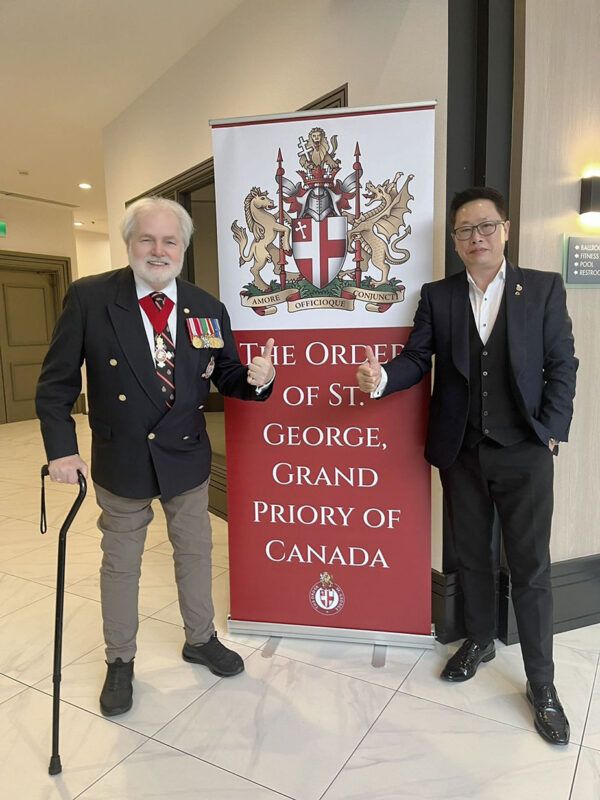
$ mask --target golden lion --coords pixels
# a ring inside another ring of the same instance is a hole
[[[303,168],[323,167],[326,165],[335,170],[340,166],[340,162],[334,158],[337,147],[337,136],[332,136],[332,146],[331,150],[325,130],[319,127],[313,127],[308,134],[308,154],[300,156],[300,163]]]

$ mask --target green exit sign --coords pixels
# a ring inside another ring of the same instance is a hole
[[[0,237],[6,237],[7,233],[7,226],[5,221],[0,220]]]

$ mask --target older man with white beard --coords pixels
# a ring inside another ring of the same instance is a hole
[[[274,374],[271,358],[273,339],[267,342],[263,354],[246,367],[240,363],[225,306],[200,288],[178,278],[194,226],[183,206],[162,198],[145,198],[129,206],[121,225],[131,266],[76,281],[70,287],[40,376],[36,401],[52,481],[76,484],[78,469],[87,477],[88,467],[79,455],[72,408],[81,390],[81,366],[85,361],[92,446],[92,477],[100,514],[98,525],[102,533],[101,599],[108,671],[100,698],[101,713],[110,717],[130,710],[133,700],[133,662],[136,651],[139,577],[147,528],[153,517],[152,500],[158,498],[166,515],[168,534],[174,550],[175,575],[185,632],[183,659],[207,666],[212,673],[228,678],[244,670],[243,659],[219,641],[214,630],[211,591],[211,529],[207,508],[211,453],[203,412],[211,379],[222,394],[245,400],[264,400],[270,395]]]

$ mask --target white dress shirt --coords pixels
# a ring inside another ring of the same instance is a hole
[[[467,269],[467,278],[469,286],[469,297],[477,329],[482,342],[486,344],[493,329],[500,307],[505,286],[506,270],[506,261],[503,260],[501,267],[493,280],[484,291],[478,288]]]
[[[466,271],[469,290],[469,297],[477,329],[483,344],[487,342],[495,324],[501,303],[505,285],[506,271],[506,262],[504,258],[502,264],[494,279],[488,286],[484,292],[478,288],[467,269]],[[374,399],[380,398],[385,389],[388,379],[386,369],[382,366],[382,373],[379,385],[370,395]]]

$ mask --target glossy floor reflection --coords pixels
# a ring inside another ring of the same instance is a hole
[[[47,773],[50,744],[55,565],[58,528],[74,498],[75,487],[48,487],[48,534],[39,534],[39,468],[44,458],[36,421],[0,426],[0,451],[13,456],[0,464],[0,781],[2,795],[32,800],[141,800],[145,798],[188,800],[392,800],[396,798],[460,800],[592,800],[600,796],[600,624],[558,635],[555,648],[558,689],[571,721],[572,741],[566,749],[549,746],[533,731],[531,712],[523,694],[524,678],[519,648],[499,645],[497,659],[482,666],[473,682],[452,686],[439,681],[439,671],[454,647],[438,646],[432,651],[387,647],[384,666],[374,667],[372,646],[234,635],[225,632],[228,607],[227,524],[214,519],[213,593],[218,631],[244,656],[246,672],[227,681],[181,659],[183,637],[172,573],[171,550],[159,508],[148,536],[140,591],[140,623],[133,709],[127,714],[108,721],[99,714],[98,695],[105,670],[98,585],[99,541],[93,492],[86,500],[69,533],[66,586],[61,718],[62,775],[51,779]],[[90,449],[87,421],[78,417],[82,453]]]

